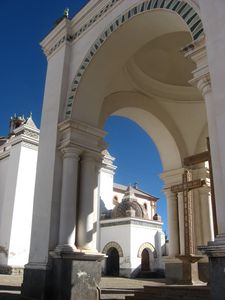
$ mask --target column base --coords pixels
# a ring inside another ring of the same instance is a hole
[[[186,285],[202,285],[204,284],[199,278],[198,261],[203,257],[199,255],[190,254],[192,255],[181,255],[177,257],[182,263],[182,278],[180,282],[178,282],[179,284]]]
[[[204,285],[208,283],[208,262],[203,259],[202,258],[200,262],[197,262],[196,264],[198,268],[198,273],[200,280],[196,279],[195,275],[193,278],[194,279],[191,283],[188,279],[187,281],[183,274],[189,272],[188,270],[183,271],[183,263],[179,256],[173,257],[167,256],[169,257],[163,257],[163,261],[165,264],[165,272],[166,284],[170,285],[173,284],[180,284],[195,285],[202,284]],[[200,256],[200,258],[204,257]],[[195,272],[194,269],[193,272]],[[194,266],[193,269],[195,268]]]
[[[95,300],[99,299],[99,285],[101,277],[101,261],[105,256],[99,253],[87,253],[78,252],[70,253],[61,251],[60,256],[56,253],[51,253],[52,257],[52,267],[49,285],[46,293],[47,299],[62,300],[68,300],[72,299],[81,300],[86,299],[91,300]]]
[[[23,299],[31,299],[40,300],[45,299],[45,293],[47,281],[48,276],[50,272],[50,269],[48,265],[42,264],[29,264],[25,265],[21,294]]]
[[[170,285],[171,284],[177,284],[182,278],[182,264],[180,260],[175,257],[167,256],[168,257],[163,257],[163,261],[165,264],[165,272],[166,284]]]
[[[209,272],[210,278],[211,294],[212,300],[224,300],[225,298],[225,234],[221,234],[216,237],[215,241],[210,241],[207,246],[202,246],[198,247],[198,249],[209,257]]]
[[[73,252],[71,253],[78,251],[78,250],[75,246],[75,245],[72,246],[68,244],[64,244],[60,245],[56,245],[58,246],[55,248],[55,253],[68,253]]]
[[[25,266],[23,283],[22,286],[22,295],[23,299],[42,300],[69,300],[73,299],[80,300],[86,299],[91,300],[99,300],[99,285],[101,277],[101,261],[106,255],[99,253],[69,252],[67,251],[63,252],[62,249],[60,253],[53,251],[50,255],[51,267],[44,265],[39,265],[29,264]]]

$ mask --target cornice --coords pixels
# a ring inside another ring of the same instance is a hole
[[[44,53],[48,57],[55,52],[56,48],[57,49],[66,42],[70,42],[72,40],[71,35],[72,37],[71,30],[71,22],[69,19],[65,18],[64,18],[41,42],[40,44]]]
[[[10,149],[0,149],[0,160],[4,159],[9,156],[10,156]]]
[[[88,124],[78,121],[67,120],[63,122],[58,125],[59,135],[59,142],[58,146],[59,150],[61,150],[66,147],[77,147],[83,151],[89,150],[96,152],[101,152],[107,148],[106,144],[103,140],[104,135],[105,137],[106,132],[98,128],[96,128]]]
[[[58,128],[60,132],[62,132],[69,129],[76,129],[82,132],[84,132],[88,133],[97,137],[99,137],[103,138],[106,134],[106,132],[98,128],[92,126],[83,122],[76,120],[77,121],[71,120],[67,120],[58,124]]]
[[[92,1],[85,6],[78,14],[76,14],[72,20],[65,18],[63,18],[61,22],[42,40],[40,44],[46,56],[49,57],[61,46],[67,42],[72,42],[79,38],[87,29],[91,28],[94,24],[117,4],[120,0],[102,1]]]
[[[196,65],[196,69],[192,72],[193,76],[193,77],[189,82],[189,83],[198,88],[201,93],[204,97],[206,94],[211,92],[211,83],[209,70],[208,63],[206,45],[205,36],[203,36],[196,41],[188,45],[184,48],[182,50],[184,54],[187,58],[192,60]]]

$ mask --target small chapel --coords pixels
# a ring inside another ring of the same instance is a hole
[[[99,250],[108,257],[102,262],[103,268],[103,274],[113,276],[134,277],[141,276],[163,276],[165,267],[161,256],[166,256],[166,247],[165,234],[162,228],[163,224],[161,218],[156,212],[156,204],[159,199],[139,189],[137,184],[126,186],[120,184],[114,183],[113,175],[116,168],[113,164],[114,158],[110,155],[108,151],[104,151],[104,156],[103,165],[100,174],[100,221]]]

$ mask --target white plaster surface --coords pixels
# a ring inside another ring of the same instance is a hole
[[[33,208],[33,197],[36,172],[37,154],[37,147],[33,146],[27,148],[28,144],[24,144],[21,140],[20,143],[12,146],[9,152],[9,156],[0,160],[0,182],[4,184],[4,188],[2,188],[1,199],[1,213],[0,236],[0,244],[8,253],[7,257],[4,253],[0,253],[0,264],[10,266],[23,267],[28,261],[31,229]]]

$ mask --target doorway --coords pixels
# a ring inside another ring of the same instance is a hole
[[[119,254],[116,248],[113,247],[109,249],[106,254],[107,254],[108,257],[106,261],[106,275],[109,276],[119,276]]]
[[[142,251],[141,258],[141,271],[147,272],[150,271],[150,262],[149,253],[147,249],[145,249]]]

